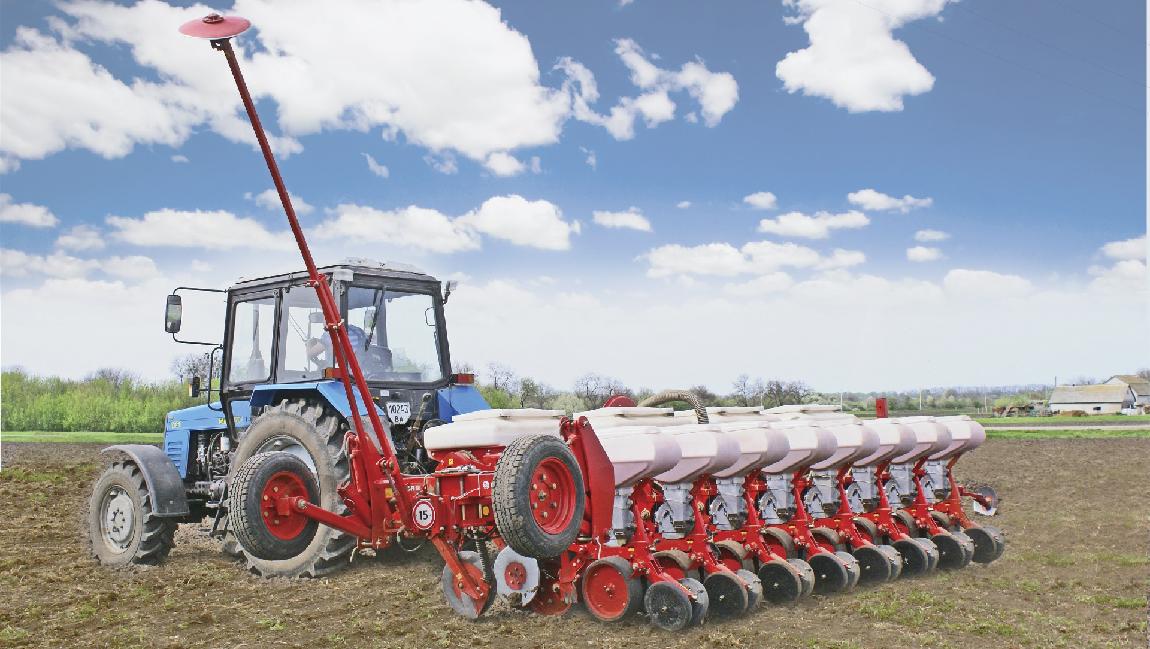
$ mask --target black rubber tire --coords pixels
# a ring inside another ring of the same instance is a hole
[[[914,519],[913,515],[906,510],[898,509],[893,512],[893,517],[907,526],[907,535],[914,538],[922,537],[922,533]]]
[[[950,531],[952,535],[957,538],[964,554],[963,567],[969,565],[972,561],[975,549],[974,542],[965,532],[961,530]]]
[[[745,583],[748,596],[748,612],[754,611],[763,602],[763,590],[761,581],[757,575],[752,571],[747,569],[741,569],[735,572],[739,578]]]
[[[804,586],[800,572],[794,565],[782,560],[773,560],[762,564],[759,569],[758,576],[761,582],[764,599],[772,604],[785,604],[797,601],[804,593]]]
[[[735,573],[727,571],[719,571],[707,575],[703,583],[708,595],[710,613],[717,617],[724,618],[731,618],[744,615],[748,610],[750,603],[747,589]]]
[[[940,556],[938,546],[930,539],[918,537],[913,540],[918,543],[924,548],[927,553],[928,559],[928,572],[933,572],[938,569],[939,559]]]
[[[965,554],[958,539],[948,532],[942,532],[931,537],[932,542],[938,547],[939,554],[938,567],[941,570],[953,570],[961,568],[965,565]]]
[[[859,563],[855,557],[846,551],[837,551],[836,555],[846,568],[849,577],[848,586],[848,590],[853,590],[859,582],[861,574],[861,569]]]
[[[850,576],[846,566],[840,558],[834,554],[824,552],[810,556],[807,560],[816,574],[815,592],[821,594],[828,594],[842,592],[849,588]]]
[[[975,545],[975,550],[972,559],[975,563],[989,564],[1001,556],[1000,547],[1005,548],[1005,538],[1001,531],[991,526],[982,526],[966,529],[966,534],[971,538]]]
[[[596,560],[587,566],[583,572],[583,576],[580,580],[580,595],[585,607],[590,615],[599,621],[609,623],[620,621],[627,618],[640,609],[643,601],[643,589],[642,580],[634,575],[631,563],[619,555]],[[586,576],[597,570],[612,569],[621,575],[626,585],[624,591],[615,595],[626,598],[624,605],[619,613],[609,615],[590,604],[591,598],[587,590],[589,583]]]
[[[892,545],[877,545],[878,549],[886,556],[891,567],[891,581],[897,580],[901,576],[903,568],[903,560],[901,554]]]
[[[155,565],[161,563],[175,545],[174,536],[177,525],[175,520],[156,517],[143,474],[134,462],[118,461],[109,466],[96,482],[93,487],[89,502],[88,520],[90,552],[99,563],[109,566],[144,565]],[[115,547],[105,536],[102,525],[102,506],[105,495],[114,490],[120,490],[131,500],[133,518],[131,535],[125,546]]]
[[[857,530],[862,534],[867,537],[867,540],[874,544],[880,544],[882,541],[882,535],[878,528],[877,524],[867,518],[859,516],[852,520]]]
[[[824,540],[833,546],[832,552],[836,552],[847,551],[847,546],[842,537],[836,530],[826,527],[819,526],[811,529],[811,536]]]
[[[800,597],[805,597],[811,595],[814,591],[815,579],[815,575],[813,570],[808,562],[802,559],[792,558],[794,559],[787,559],[787,563],[796,569],[799,575],[802,585],[802,591]]]
[[[556,436],[544,434],[519,437],[506,447],[497,463],[493,479],[493,511],[497,528],[504,541],[515,551],[525,556],[542,559],[556,557],[568,548],[577,537],[583,518],[585,503],[585,486],[579,465],[567,445]],[[556,534],[549,534],[541,528],[532,514],[530,496],[532,489],[532,477],[537,466],[546,459],[557,459],[565,465],[572,479],[575,500],[573,514],[565,528]]]
[[[319,489],[309,467],[299,458],[289,453],[279,451],[257,454],[245,462],[232,478],[229,508],[229,524],[237,540],[246,553],[258,559],[279,561],[296,557],[310,545],[316,534],[319,523],[309,519],[297,536],[289,540],[281,539],[273,535],[262,512],[261,496],[268,480],[277,473],[285,472],[292,473],[302,481],[308,493],[307,500],[313,503],[319,499]]]
[[[903,539],[893,542],[893,547],[900,553],[902,560],[902,575],[909,577],[916,577],[926,574],[930,569],[930,560],[926,550],[923,546],[912,539]]]
[[[939,511],[931,511],[930,515],[937,525],[951,532],[961,531],[961,526],[955,523],[950,516],[943,512]]]
[[[341,516],[347,508],[337,491],[338,486],[349,478],[349,462],[343,447],[348,423],[339,413],[326,404],[315,399],[281,400],[281,402],[264,410],[241,437],[232,460],[232,476],[244,462],[278,437],[290,438],[306,450],[315,464],[320,498],[314,503]],[[311,543],[298,556],[278,561],[264,560],[243,552],[249,570],[264,577],[317,577],[329,574],[347,565],[358,539],[348,534],[321,524]]]
[[[694,594],[695,598],[692,602],[692,615],[690,621],[690,626],[696,626],[702,624],[708,613],[710,604],[708,592],[703,584],[698,580],[690,577],[679,579],[679,583],[684,586]]]
[[[684,629],[690,624],[693,613],[693,606],[691,600],[679,585],[671,582],[662,581],[651,584],[648,588],[644,597],[644,608],[652,625],[666,631],[678,631]]]
[[[875,545],[867,545],[856,548],[853,552],[854,558],[858,561],[860,568],[860,575],[859,582],[865,584],[883,583],[890,580],[892,576],[892,570],[889,557]]]
[[[773,540],[784,549],[785,554],[782,558],[789,559],[798,558],[798,552],[793,538],[789,533],[782,529],[773,527],[764,527],[761,532],[766,540]]]

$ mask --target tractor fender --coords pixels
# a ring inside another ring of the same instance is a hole
[[[126,454],[140,470],[144,478],[153,506],[153,514],[162,518],[177,518],[189,516],[190,512],[185,493],[184,485],[175,465],[158,447],[140,444],[112,445],[102,450],[102,454]]]

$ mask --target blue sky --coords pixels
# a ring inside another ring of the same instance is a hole
[[[303,216],[321,261],[355,255],[405,261],[465,283],[449,314],[454,356],[481,366],[496,360],[559,385],[592,370],[655,388],[701,383],[725,390],[736,374],[801,378],[825,390],[1038,382],[1082,374],[1102,376],[1149,365],[1146,271],[1146,7],[1131,0],[1096,6],[1062,1],[830,0],[717,4],[688,2],[496,3],[445,0],[413,6],[379,0],[332,3],[320,29],[300,30],[311,5],[241,0],[234,9],[258,27],[236,41],[250,55],[244,66],[272,132],[290,138],[282,164],[290,190],[314,209]],[[222,57],[174,32],[180,22],[204,14],[203,8],[87,2],[5,4],[0,36],[6,76],[0,137],[3,269],[2,363],[75,376],[104,365],[127,365],[161,378],[172,355],[188,352],[166,339],[156,320],[166,288],[180,282],[224,287],[238,276],[300,265],[282,243],[283,215],[253,199],[271,185],[242,127]],[[609,228],[595,222],[619,218],[634,207],[647,229]],[[71,317],[78,309],[105,346],[84,345]],[[608,122],[613,107],[631,115],[630,130]],[[579,70],[594,78],[598,99],[579,81]],[[744,198],[762,191],[775,196],[755,207]],[[369,170],[367,154],[389,172],[383,178]],[[177,224],[199,224],[197,239]]]

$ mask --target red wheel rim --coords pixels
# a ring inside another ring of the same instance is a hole
[[[785,557],[789,556],[788,548],[781,543],[778,538],[770,534],[763,533],[762,536],[763,545],[775,556],[780,557]]]
[[[825,551],[834,554],[837,550],[835,544],[825,534],[812,532],[811,536],[818,547]]]
[[[452,590],[459,601],[470,601],[474,605],[476,612],[482,614],[485,602],[473,598],[460,587],[460,580],[457,575],[452,581]],[[463,564],[464,568],[473,580],[477,582],[484,582],[485,578],[480,568],[472,563],[464,561]]]
[[[677,561],[669,557],[656,557],[656,563],[670,576],[677,581],[686,577],[686,572]]]
[[[743,569],[743,561],[732,551],[726,548],[719,548],[719,557],[720,563],[733,572]]]
[[[274,537],[283,540],[292,540],[300,535],[309,522],[308,518],[296,512],[295,508],[289,506],[283,514],[278,506],[281,498],[289,498],[291,502],[300,497],[308,500],[309,496],[304,480],[291,471],[281,471],[274,474],[267,480],[261,493],[260,507],[265,526]]]
[[[596,617],[607,620],[614,620],[621,616],[628,608],[630,593],[626,577],[617,570],[615,566],[605,563],[593,567],[584,575],[585,584],[584,591],[586,604]]]
[[[517,561],[513,561],[507,565],[504,571],[504,578],[506,583],[513,590],[518,591],[523,587],[527,579],[527,572],[525,567]]]
[[[537,465],[532,475],[530,499],[533,517],[537,525],[547,534],[559,534],[568,527],[574,514],[576,497],[574,479],[566,464],[556,458],[546,458]]]

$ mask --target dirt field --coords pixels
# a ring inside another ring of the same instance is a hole
[[[1150,441],[1143,439],[1110,440],[993,440],[960,463],[960,478],[995,483],[1003,497],[1003,512],[995,522],[1008,533],[1007,554],[995,564],[828,597],[813,597],[794,607],[767,607],[742,620],[710,624],[680,635],[657,632],[640,619],[610,627],[598,624],[577,608],[562,618],[543,618],[498,607],[476,624],[451,615],[438,590],[439,560],[431,551],[382,560],[360,558],[346,571],[324,580],[266,581],[247,575],[190,526],[183,526],[168,563],[158,568],[112,571],[96,565],[85,553],[81,518],[90,483],[101,469],[97,445],[4,444],[0,496],[0,647],[146,646],[151,647],[490,647],[838,647],[1147,647],[1146,593],[1150,585],[1150,511],[1145,504]]]

